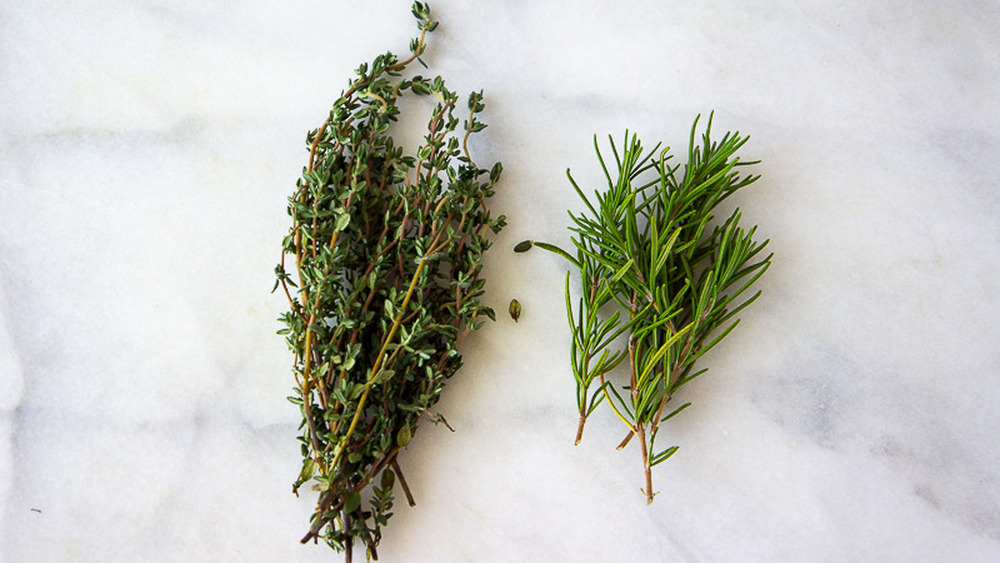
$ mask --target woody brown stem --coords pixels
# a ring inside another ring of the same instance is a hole
[[[625,448],[631,440],[635,433],[635,432],[630,430],[623,440],[619,444],[616,449],[620,450]]]
[[[396,474],[402,487],[408,503],[412,507],[416,505],[414,498],[412,495],[405,478],[395,458],[390,462],[393,470]]]
[[[652,491],[651,466],[649,461],[648,448],[645,438],[645,426],[642,424],[638,424],[638,435],[640,442],[643,466],[645,477],[645,491],[647,504],[652,504],[654,495]]]

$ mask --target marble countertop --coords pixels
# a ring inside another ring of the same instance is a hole
[[[493,206],[510,220],[487,259],[488,301],[502,312],[512,297],[524,305],[519,324],[504,315],[462,345],[467,365],[448,385],[438,406],[456,432],[427,424],[400,457],[418,506],[399,502],[379,550],[382,562],[635,561],[1000,561],[1000,226],[1000,15],[994,2],[663,2],[652,0],[549,2],[435,0],[430,4],[441,26],[431,37],[426,62],[460,92],[484,89],[489,127],[473,147],[483,162],[501,160],[506,170]],[[284,204],[306,159],[305,133],[317,126],[357,65],[388,49],[402,54],[415,31],[407,0],[210,3],[185,0],[75,3],[40,0],[0,4],[0,561],[339,561],[324,545],[299,546],[314,500],[289,491],[300,465],[289,353],[276,331],[283,298],[270,292],[281,239],[289,226]],[[775,264],[759,285],[764,292],[733,335],[704,359],[710,372],[682,391],[693,405],[664,430],[680,452],[655,470],[656,502],[645,506],[638,452],[615,450],[623,429],[609,412],[595,413],[581,445],[573,447],[576,419],[562,293],[565,265],[551,254],[511,254],[511,245],[526,238],[568,242],[566,209],[579,207],[564,170],[591,186],[600,178],[591,136],[632,132],[683,149],[693,116],[714,110],[717,130],[737,129],[752,136],[742,154],[760,160],[761,181],[734,199],[771,242]]]

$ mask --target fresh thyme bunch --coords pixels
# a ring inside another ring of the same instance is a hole
[[[754,241],[755,227],[745,230],[739,226],[740,212],[737,208],[725,221],[709,229],[716,207],[734,193],[756,181],[760,176],[741,176],[737,168],[758,162],[742,162],[733,155],[749,140],[736,132],[711,140],[711,115],[699,146],[694,142],[698,118],[692,127],[687,165],[670,165],[669,148],[645,151],[636,136],[626,133],[621,150],[610,140],[616,168],[614,178],[608,168],[595,138],[595,148],[608,185],[589,199],[567,171],[570,181],[587,208],[580,215],[571,214],[575,255],[548,243],[525,241],[514,247],[519,253],[530,249],[533,244],[563,256],[580,272],[581,294],[575,312],[571,303],[570,276],[567,272],[565,295],[569,325],[572,333],[571,356],[579,418],[576,442],[580,441],[586,420],[601,402],[606,402],[629,429],[618,449],[624,448],[634,436],[638,438],[644,471],[647,504],[653,501],[651,468],[672,456],[678,446],[655,449],[660,425],[690,405],[666,409],[676,390],[707,370],[696,370],[696,361],[732,331],[739,321],[733,317],[758,297],[760,291],[744,299],[743,294],[769,268],[771,256],[755,261],[767,243]],[[621,384],[611,374],[621,363],[628,367],[627,383]]]
[[[389,52],[360,67],[321,127],[308,133],[309,158],[287,207],[293,224],[283,243],[282,261],[276,268],[277,282],[286,294],[291,308],[279,318],[286,325],[281,331],[294,355],[295,390],[289,400],[300,407],[303,418],[300,440],[304,463],[293,492],[309,482],[320,493],[309,531],[301,542],[321,537],[350,560],[353,543],[362,542],[375,560],[382,527],[391,515],[394,482],[398,479],[411,505],[413,501],[397,462],[397,455],[410,441],[422,419],[437,401],[445,382],[463,365],[458,343],[495,313],[481,302],[485,281],[481,276],[483,254],[489,247],[487,232],[497,233],[505,224],[504,216],[494,217],[486,207],[502,168],[498,162],[489,170],[478,168],[467,151],[469,135],[486,128],[476,115],[484,109],[481,92],[470,94],[466,108],[440,78],[401,78],[401,72],[424,52],[426,34],[437,28],[426,4],[415,2],[412,8],[422,34],[410,43],[411,56],[402,61]],[[400,111],[397,102],[407,92],[438,97],[422,144],[414,155],[406,155],[389,134]],[[285,268],[286,255],[294,259],[294,277]]]

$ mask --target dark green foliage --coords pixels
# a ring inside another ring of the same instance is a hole
[[[492,216],[486,206],[502,168],[480,169],[472,160],[466,147],[469,135],[486,127],[476,117],[483,109],[481,93],[472,93],[465,108],[439,78],[402,78],[400,73],[423,53],[425,35],[436,27],[425,4],[417,2],[412,7],[422,33],[411,44],[412,55],[402,62],[389,52],[361,66],[321,127],[307,134],[310,157],[287,208],[293,221],[275,274],[290,303],[282,331],[294,356],[295,390],[289,400],[302,410],[301,442],[304,464],[292,491],[310,483],[320,496],[305,541],[321,537],[331,546],[350,555],[352,545],[360,541],[374,559],[382,528],[391,515],[395,482],[410,496],[395,457],[411,441],[421,419],[437,401],[445,382],[463,365],[457,345],[495,313],[481,303],[485,281],[481,276],[483,253],[491,246],[486,235],[500,231],[506,220]],[[398,99],[407,93],[437,97],[425,138],[413,156],[405,154],[388,133],[399,112]],[[285,256],[293,257],[295,276],[285,269]]]
[[[523,253],[534,245],[559,254],[579,269],[581,292],[575,311],[571,302],[570,277],[567,273],[565,294],[569,325],[572,332],[571,361],[576,384],[579,415],[577,444],[581,438],[585,421],[598,405],[606,401],[629,429],[621,449],[634,437],[639,438],[646,479],[646,502],[652,502],[651,468],[676,452],[676,445],[657,452],[654,445],[661,424],[688,406],[665,410],[675,391],[706,370],[696,370],[696,361],[733,330],[738,322],[735,316],[759,296],[759,292],[745,298],[744,293],[769,268],[771,256],[758,258],[767,243],[754,241],[755,227],[745,230],[739,226],[739,209],[717,225],[713,212],[728,196],[756,181],[758,176],[740,176],[739,168],[757,162],[740,162],[735,153],[748,139],[729,132],[719,141],[711,140],[711,117],[699,145],[696,141],[697,118],[692,129],[687,165],[670,165],[669,149],[645,151],[636,136],[626,134],[621,151],[611,139],[615,170],[609,170],[595,139],[595,147],[608,184],[589,199],[572,178],[568,178],[587,208],[579,216],[571,213],[574,253],[546,243],[525,240],[514,249]],[[623,363],[628,369],[627,381],[617,381],[612,372]]]

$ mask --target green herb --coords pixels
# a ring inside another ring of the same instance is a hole
[[[282,261],[276,268],[277,282],[288,298],[290,310],[282,315],[283,333],[294,356],[295,390],[289,400],[300,407],[303,418],[300,441],[304,462],[293,491],[310,482],[320,497],[303,543],[321,537],[350,560],[353,544],[362,542],[375,560],[382,529],[391,515],[394,483],[399,482],[412,506],[413,502],[396,457],[414,436],[420,420],[437,401],[445,383],[463,364],[456,346],[495,313],[481,302],[486,281],[481,278],[483,253],[491,246],[486,234],[500,231],[506,219],[492,216],[486,206],[502,170],[498,162],[490,170],[479,168],[468,153],[468,137],[486,127],[476,116],[484,109],[481,92],[469,95],[467,107],[458,108],[458,95],[447,89],[442,78],[401,78],[401,72],[424,52],[426,34],[437,28],[426,4],[415,2],[412,8],[422,34],[410,44],[411,55],[403,61],[389,52],[360,67],[321,127],[308,133],[309,159],[287,208],[293,224],[283,243]],[[437,97],[423,144],[408,156],[389,134],[400,112],[397,102],[407,93]],[[285,269],[285,256],[294,258],[294,276]]]
[[[522,309],[521,305],[518,300],[512,299],[510,303],[508,312],[511,317],[516,323],[519,319],[521,314]]]
[[[699,146],[696,142],[697,121],[692,126],[687,165],[670,165],[669,148],[645,151],[636,136],[626,133],[620,150],[610,138],[615,168],[613,177],[595,139],[595,148],[608,185],[589,199],[567,171],[571,183],[587,208],[577,216],[571,212],[574,254],[548,243],[524,241],[514,248],[522,253],[534,245],[564,257],[579,271],[582,294],[574,311],[571,300],[570,276],[567,272],[565,295],[568,320],[572,333],[571,356],[579,418],[576,442],[580,441],[587,417],[602,403],[607,403],[629,430],[619,449],[636,436],[641,449],[647,504],[654,499],[650,470],[676,452],[677,445],[658,450],[655,442],[662,424],[691,404],[666,408],[678,389],[707,370],[697,370],[695,362],[733,330],[739,321],[734,317],[761,294],[742,296],[769,267],[771,256],[754,261],[768,242],[754,242],[756,226],[748,230],[739,227],[740,209],[712,228],[715,208],[736,191],[753,183],[760,176],[741,176],[738,168],[759,162],[742,162],[733,155],[749,140],[736,132],[711,140],[711,115]],[[627,382],[618,382],[612,373],[621,365],[627,366]]]

